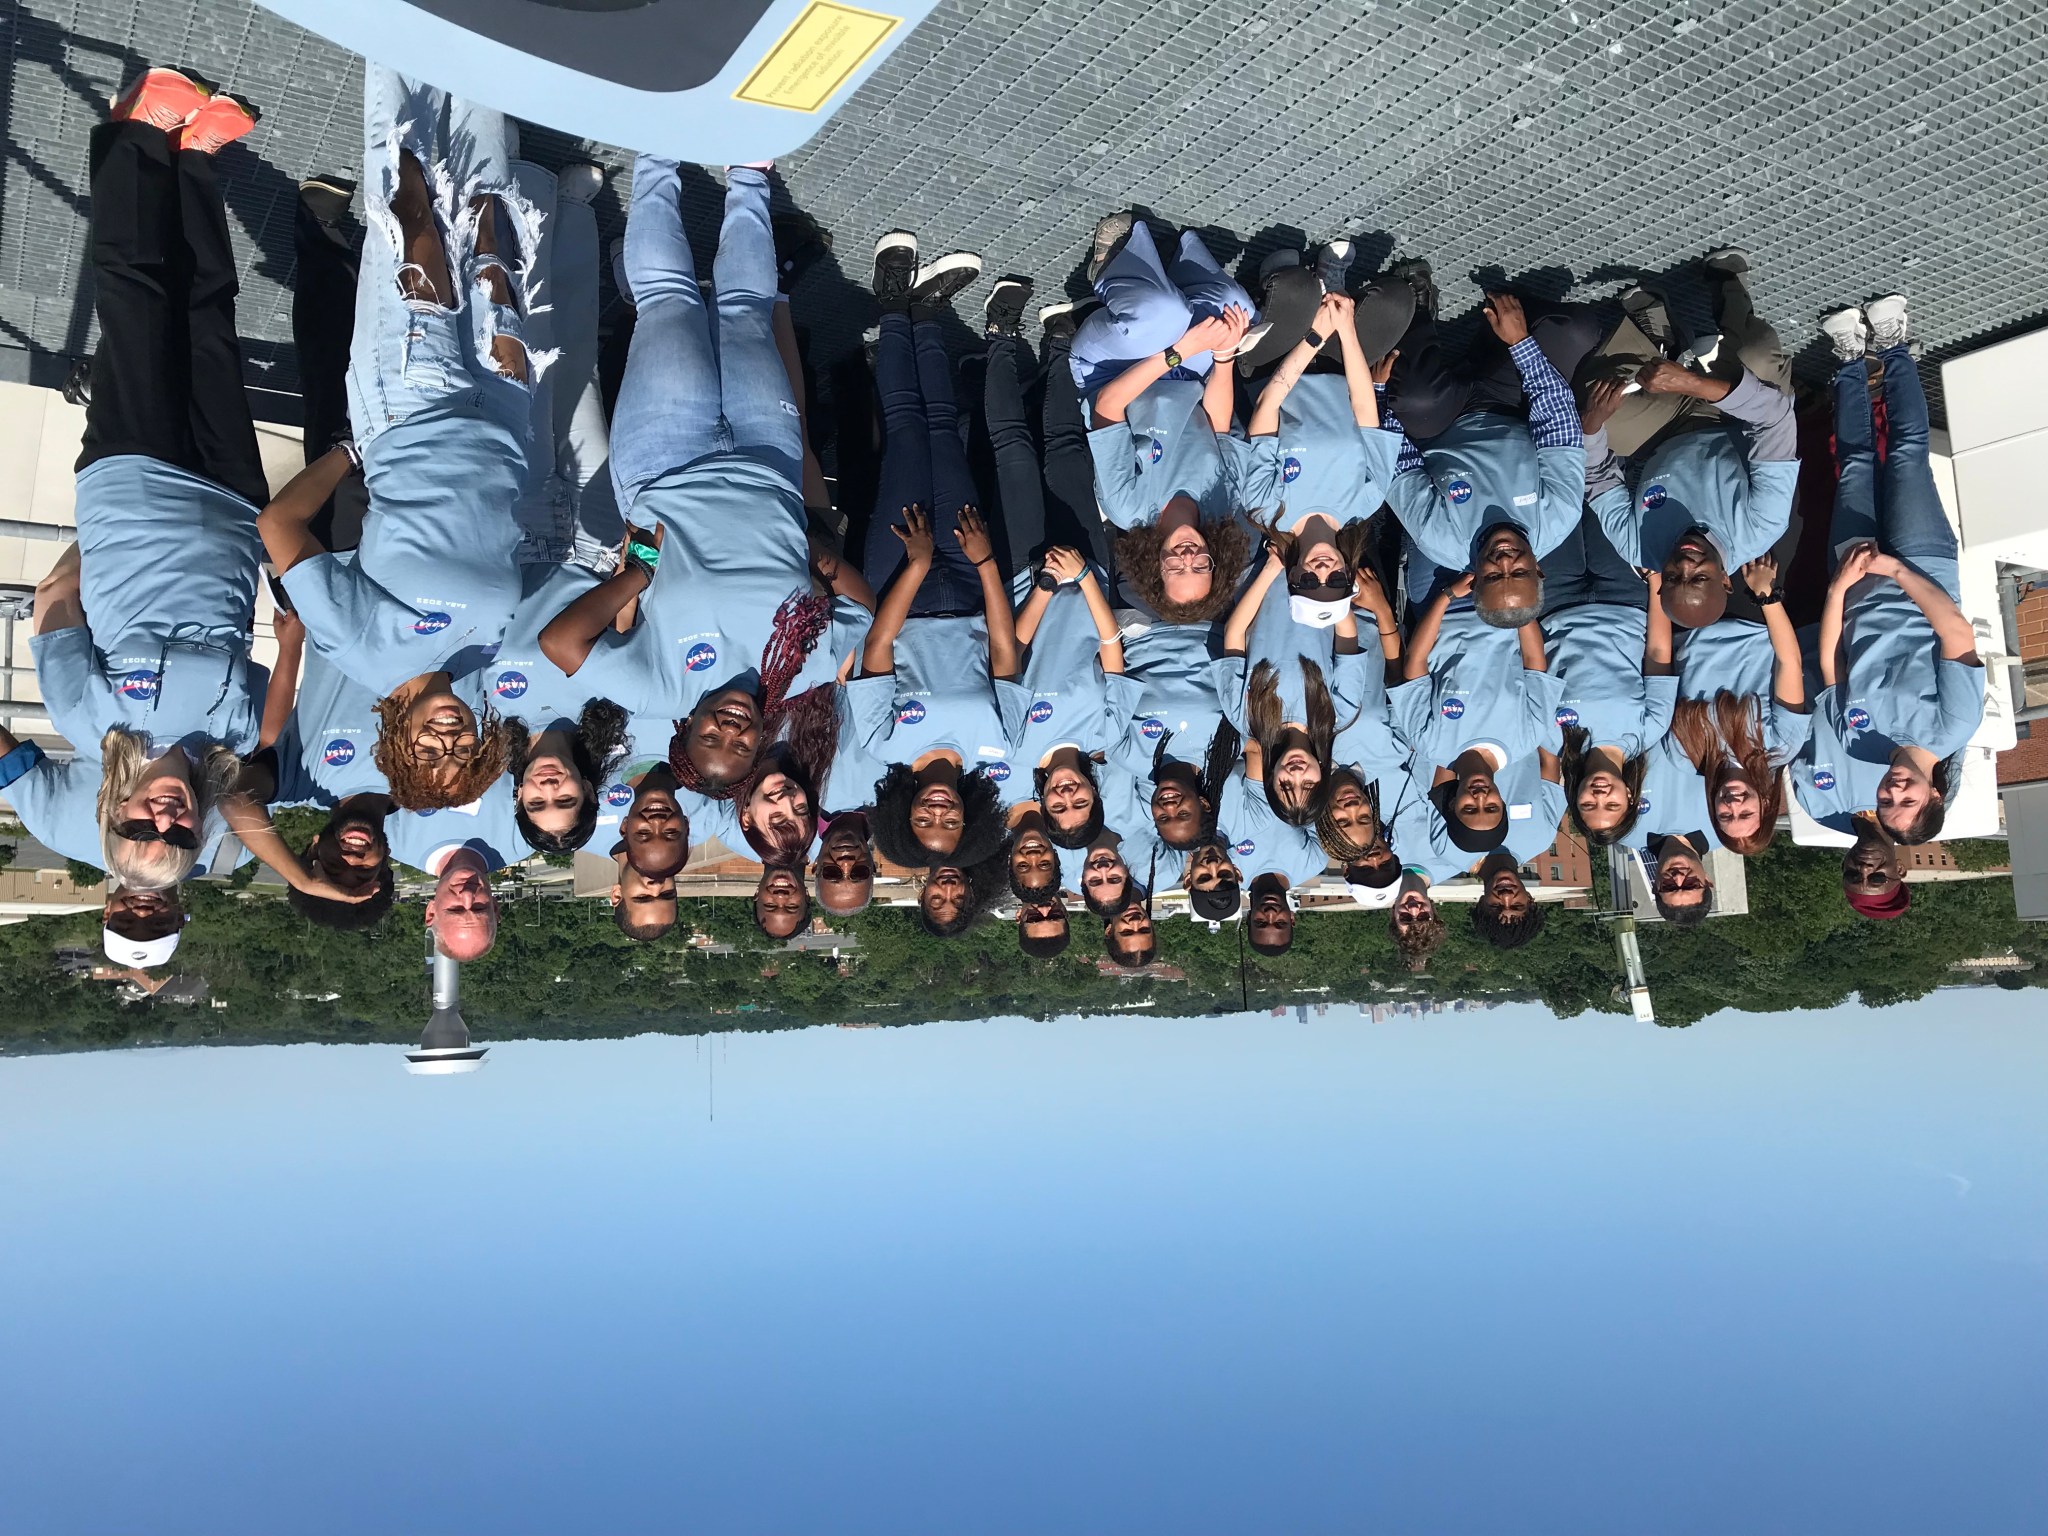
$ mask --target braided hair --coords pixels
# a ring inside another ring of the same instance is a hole
[[[760,661],[757,697],[762,716],[761,743],[775,740],[792,704],[784,697],[830,623],[831,601],[820,593],[799,591],[786,598],[774,614],[771,634]],[[740,789],[740,781],[715,782],[702,774],[688,754],[688,720],[676,720],[669,751],[669,765],[679,784],[708,799],[731,800]],[[806,693],[825,691],[828,706],[830,691],[813,689]]]

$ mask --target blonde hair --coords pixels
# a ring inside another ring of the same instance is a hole
[[[147,767],[165,754],[151,754],[146,735],[116,726],[106,732],[101,741],[102,778],[96,807],[103,867],[114,882],[125,888],[148,891],[171,889],[187,878],[198,862],[200,848],[181,849],[164,842],[140,842],[121,837],[113,829],[121,805],[141,787]],[[195,829],[201,836],[207,816],[242,768],[239,759],[225,747],[210,746],[192,774]]]

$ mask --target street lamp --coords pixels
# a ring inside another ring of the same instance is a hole
[[[460,964],[437,950],[430,930],[427,940],[432,1010],[416,1049],[406,1053],[408,1073],[419,1075],[451,1075],[479,1070],[489,1047],[471,1045],[468,1031],[460,1012]]]

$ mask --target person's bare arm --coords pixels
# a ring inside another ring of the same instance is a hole
[[[1642,672],[1645,677],[1674,675],[1675,669],[1673,660],[1674,640],[1670,619],[1661,602],[1661,571],[1651,570],[1646,572],[1649,594]]]
[[[1538,747],[1539,777],[1544,783],[1562,784],[1561,759],[1546,749]]]
[[[38,582],[34,592],[33,634],[40,635],[58,630],[85,627],[87,622],[82,601],[81,578],[81,558],[78,544],[74,541],[64,549],[50,571]]]
[[[311,531],[310,524],[351,470],[354,464],[345,448],[335,446],[296,474],[258,514],[258,530],[269,562],[280,577],[302,561],[328,552]]]
[[[1238,600],[1226,623],[1223,650],[1228,655],[1242,655],[1247,652],[1250,630],[1266,594],[1284,568],[1278,553],[1269,547],[1266,560]]]
[[[847,597],[871,613],[875,610],[876,596],[861,570],[814,537],[810,541],[810,551],[814,571],[832,595]]]
[[[1380,418],[1371,362],[1365,356],[1356,332],[1355,303],[1348,295],[1328,295],[1324,302],[1330,304],[1355,423],[1362,428],[1379,428]]]
[[[1247,428],[1248,437],[1276,436],[1278,432],[1282,406],[1316,355],[1317,348],[1305,338],[1289,351],[1275,368],[1256,400]]]
[[[1877,545],[1867,541],[1856,545],[1844,552],[1827,589],[1817,635],[1817,659],[1823,686],[1835,686],[1847,668],[1844,647],[1846,593],[1854,583],[1870,573],[1871,562],[1876,558]]]
[[[1764,619],[1774,655],[1773,698],[1796,711],[1806,708],[1805,673],[1796,631],[1781,602],[1763,606]]]
[[[1942,587],[1896,557],[1880,553],[1871,561],[1871,574],[1889,578],[1896,582],[1927,619],[1935,634],[1942,659],[1979,664],[1974,627]]]
[[[1138,360],[1101,387],[1092,401],[1092,418],[1096,427],[1124,421],[1131,404],[1170,370],[1162,351]],[[1232,321],[1219,317],[1211,317],[1196,322],[1176,342],[1172,350],[1185,358],[1229,344],[1233,331]],[[1238,327],[1235,334],[1241,335],[1243,328]]]
[[[599,637],[617,621],[630,604],[635,604],[651,583],[643,568],[636,564],[627,564],[572,601],[545,626],[538,638],[539,647],[548,660],[568,676],[574,676],[586,660]]]
[[[1544,639],[1539,622],[1533,620],[1520,626],[1518,630],[1518,639],[1522,666],[1525,671],[1547,672],[1548,665]]]
[[[373,885],[353,894],[331,884],[309,869],[301,858],[293,853],[276,831],[269,811],[246,794],[232,793],[221,798],[222,815],[228,827],[253,857],[286,881],[290,887],[310,896],[353,903],[365,901],[376,892]]]
[[[1202,400],[1204,413],[1214,433],[1221,435],[1230,431],[1235,405],[1235,389],[1232,370],[1225,361],[1215,361],[1205,381]],[[1225,312],[1224,319],[1231,325],[1228,338],[1212,350],[1234,351],[1249,326],[1249,318],[1243,311],[1233,307]]]
[[[302,663],[305,633],[303,624],[291,610],[280,607],[275,612],[273,625],[278,645],[278,654],[271,671],[259,733],[258,748],[271,748],[281,736],[293,710]]]
[[[891,531],[906,547],[906,559],[880,601],[861,655],[861,676],[885,675],[894,672],[893,647],[908,617],[916,595],[934,560],[934,544],[929,524],[920,507],[915,505],[902,509],[903,526],[892,526]]]
[[[1104,672],[1112,675],[1124,672],[1124,656],[1116,618],[1094,570],[1088,569],[1081,577],[1080,586],[1098,634],[1098,657]]]
[[[990,676],[999,680],[1015,680],[1021,672],[1021,655],[1007,586],[993,550],[991,536],[976,508],[963,505],[957,517],[956,538],[967,558],[974,563],[981,586],[989,649]]]

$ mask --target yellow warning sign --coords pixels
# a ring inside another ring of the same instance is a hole
[[[807,113],[820,110],[902,22],[902,18],[823,0],[812,0],[734,94],[735,99]]]

